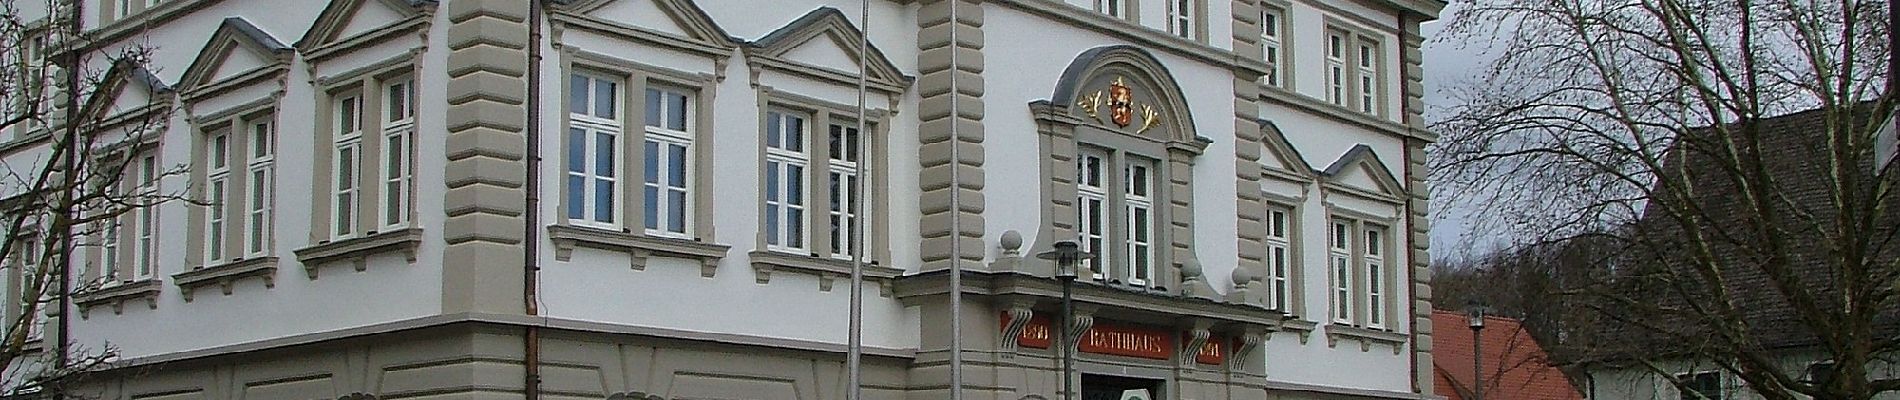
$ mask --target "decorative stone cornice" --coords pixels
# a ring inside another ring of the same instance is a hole
[[[574,250],[581,247],[612,251],[624,252],[632,256],[631,265],[632,270],[645,270],[650,256],[675,257],[695,260],[701,265],[701,276],[709,278],[714,276],[719,261],[728,253],[730,246],[683,239],[650,236],[593,228],[564,225],[548,226],[549,238],[555,246],[555,257],[557,261],[570,261]]]
[[[257,277],[262,278],[267,288],[274,288],[278,257],[256,257],[208,267],[204,267],[172,275],[173,284],[179,287],[184,300],[191,303],[195,289],[216,284],[220,286],[224,295],[231,295],[233,291],[233,282],[248,277]]]
[[[813,275],[819,278],[819,290],[831,291],[836,279],[849,276],[852,272],[852,261],[816,256],[804,256],[769,250],[760,250],[747,253],[755,274],[755,281],[759,284],[770,284],[772,273],[778,270],[783,270]],[[893,286],[890,282],[902,274],[902,270],[866,263],[863,267],[863,275],[866,280],[880,283],[881,294],[887,297],[893,295]]]
[[[1325,326],[1325,332],[1328,339],[1328,347],[1336,347],[1341,340],[1358,340],[1362,352],[1369,351],[1374,344],[1390,345],[1394,355],[1400,354],[1409,338],[1407,334],[1378,329],[1374,329],[1340,324],[1330,324]]]

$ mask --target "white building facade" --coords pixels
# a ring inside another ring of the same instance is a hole
[[[490,398],[843,399],[853,254],[866,258],[863,298],[864,395],[871,398],[970,399],[1062,398],[1061,344],[1074,342],[1081,399],[1145,390],[1155,399],[1421,399],[1433,396],[1426,203],[1418,28],[1444,6],[1438,0],[874,0],[864,19],[855,0],[518,0],[85,0],[78,13],[105,51],[137,44],[158,48],[148,65],[113,75],[123,87],[86,100],[108,113],[155,115],[166,123],[132,153],[138,167],[186,173],[128,180],[126,189],[181,193],[193,198],[124,217],[116,234],[88,237],[82,280],[108,284],[76,298],[69,333],[76,346],[113,346],[124,362],[95,385],[107,399]],[[1076,315],[1063,319],[1053,263],[1033,256],[1070,240],[1097,255],[1075,288]],[[49,132],[23,129],[5,134],[9,159],[29,158]],[[1073,327],[1074,341],[1056,337],[1058,321]]]

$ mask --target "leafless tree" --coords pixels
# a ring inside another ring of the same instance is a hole
[[[53,393],[74,397],[68,386],[88,374],[114,365],[116,353],[110,345],[74,345],[60,320],[77,312],[72,300],[130,278],[86,258],[134,212],[167,202],[186,200],[182,194],[162,192],[132,180],[134,176],[157,178],[183,173],[181,168],[161,167],[148,174],[134,174],[136,152],[163,132],[171,108],[164,96],[152,96],[149,102],[133,104],[117,101],[117,95],[132,85],[160,86],[145,67],[149,46],[96,43],[80,25],[68,0],[0,0],[0,107],[0,190],[0,270],[4,270],[6,319],[0,322],[0,388],[8,394]]]
[[[1442,40],[1465,41],[1490,49],[1496,60],[1453,94],[1458,104],[1441,112],[1434,128],[1443,135],[1432,160],[1438,198],[1458,209],[1481,214],[1480,230],[1530,246],[1588,237],[1607,254],[1596,274],[1583,274],[1553,291],[1578,299],[1567,304],[1599,325],[1592,348],[1598,358],[1629,361],[1685,388],[1660,361],[1677,357],[1717,365],[1766,399],[1863,399],[1900,389],[1900,378],[1868,375],[1868,365],[1894,356],[1900,345],[1896,322],[1896,219],[1891,165],[1876,165],[1876,133],[1895,103],[1888,84],[1888,11],[1884,0],[1473,0],[1449,20]],[[1782,358],[1789,346],[1811,346],[1832,361],[1832,379],[1816,382]]]

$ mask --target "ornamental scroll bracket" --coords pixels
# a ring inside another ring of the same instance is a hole
[[[1010,319],[1003,332],[1002,349],[1001,355],[1007,358],[1013,356],[1019,345],[1022,334],[1033,318],[1034,312],[1029,304],[1016,304],[1008,310]]]

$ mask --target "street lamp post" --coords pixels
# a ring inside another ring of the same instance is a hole
[[[1062,319],[1059,323],[1060,327],[1063,383],[1063,399],[1074,400],[1073,374],[1074,368],[1073,345],[1070,341],[1070,323],[1073,319],[1072,288],[1074,281],[1078,278],[1077,266],[1081,261],[1096,258],[1094,254],[1081,251],[1077,243],[1072,241],[1061,241],[1053,244],[1053,250],[1037,254],[1037,258],[1056,261],[1055,278],[1061,282],[1062,290]]]
[[[1481,332],[1485,326],[1485,308],[1481,302],[1474,300],[1467,303],[1467,314],[1469,327],[1472,331],[1474,387],[1475,400],[1484,400],[1484,387],[1481,344]]]

